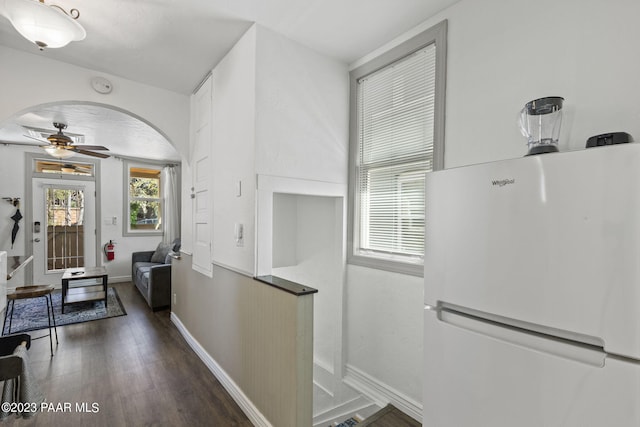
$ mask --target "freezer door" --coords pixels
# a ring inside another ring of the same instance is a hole
[[[486,427],[571,427],[640,426],[640,362],[632,360],[607,356],[600,349],[552,339],[540,335],[524,333],[512,328],[505,328],[494,323],[486,323],[448,313],[443,315],[440,321],[436,312],[425,309],[425,365],[423,426],[428,427],[446,427],[463,426]]]
[[[587,336],[600,340],[608,352],[640,359],[640,197],[640,144],[625,144],[571,152],[542,155],[427,173],[426,189],[425,304],[435,305],[443,302]]]

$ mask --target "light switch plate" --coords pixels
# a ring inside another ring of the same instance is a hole
[[[236,223],[234,228],[234,235],[237,247],[242,247],[244,244],[244,235],[243,224],[241,223]]]

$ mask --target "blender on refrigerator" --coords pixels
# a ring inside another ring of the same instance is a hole
[[[562,107],[564,98],[555,96],[536,99],[527,103],[520,113],[519,119],[520,129],[522,133],[527,139],[528,151],[528,155],[532,155],[555,152],[558,152],[558,143],[562,118]]]

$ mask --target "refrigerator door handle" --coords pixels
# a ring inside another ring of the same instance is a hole
[[[442,309],[439,313],[439,319],[445,323],[500,340],[514,345],[549,354],[600,368],[604,367],[607,354],[601,347],[576,342],[548,335],[490,321]]]

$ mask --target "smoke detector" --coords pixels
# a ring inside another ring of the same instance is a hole
[[[108,94],[112,92],[113,87],[111,82],[105,78],[101,77],[93,77],[91,80],[91,85],[95,91],[101,94]]]

